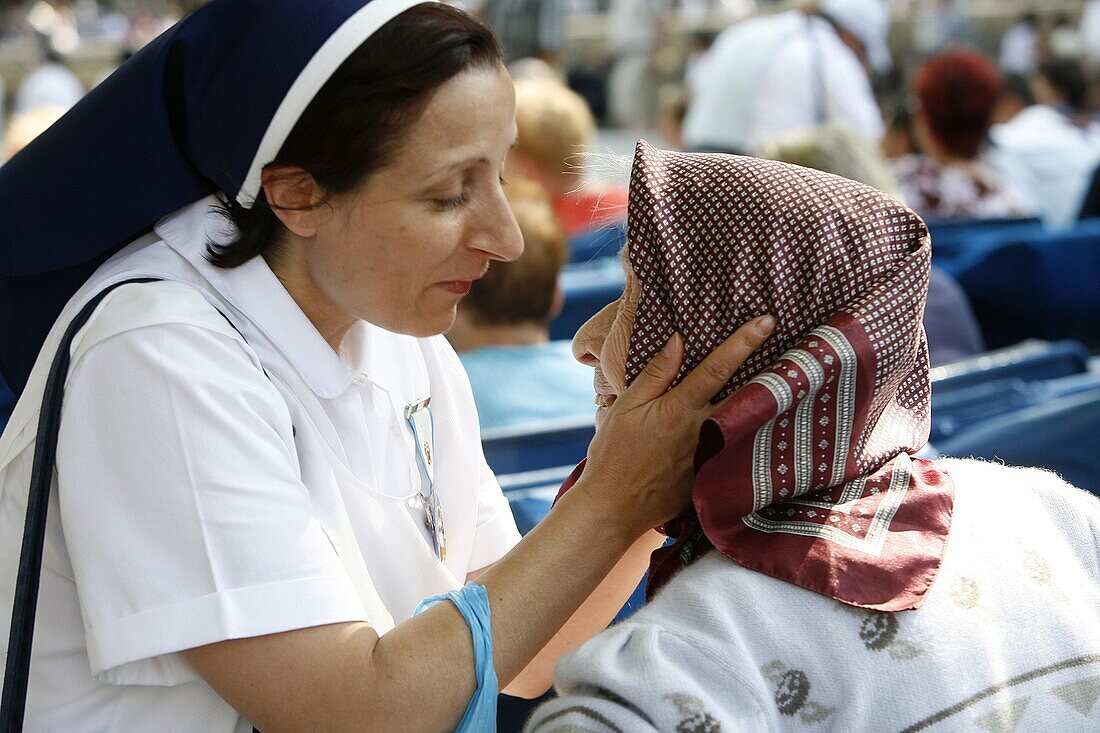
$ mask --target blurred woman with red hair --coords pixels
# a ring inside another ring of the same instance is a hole
[[[1002,77],[993,64],[978,52],[964,50],[953,50],[928,58],[915,72],[911,85],[918,105],[914,115],[915,131],[921,154],[904,156],[893,164],[902,193],[908,204],[924,217],[931,219],[996,218],[1023,215],[1023,208],[1016,193],[979,159],[991,122],[993,110],[1004,86]]]

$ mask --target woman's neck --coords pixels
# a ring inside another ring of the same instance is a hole
[[[335,352],[339,352],[340,345],[345,335],[357,319],[342,310],[317,287],[304,262],[296,262],[281,252],[277,255],[265,251],[262,256],[270,269],[315,328]]]

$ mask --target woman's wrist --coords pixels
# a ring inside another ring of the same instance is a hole
[[[578,529],[587,537],[598,536],[605,549],[622,554],[653,526],[634,517],[630,507],[624,507],[605,497],[609,492],[607,487],[601,485],[603,478],[595,474],[587,473],[579,478],[569,491],[560,497],[554,510],[577,515],[576,521],[581,523]]]

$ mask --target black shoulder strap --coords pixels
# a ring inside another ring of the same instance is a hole
[[[64,387],[71,357],[70,352],[72,341],[105,297],[117,288],[128,284],[158,282],[163,278],[144,277],[130,279],[112,284],[92,298],[80,311],[66,329],[53,360],[44,392],[35,445],[25,524],[19,563],[0,711],[0,733],[21,733],[23,725],[37,601],[38,595],[51,481],[55,463]],[[245,336],[226,314],[218,308],[219,313],[247,344]]]
[[[17,576],[2,697],[0,701],[0,732],[17,733],[22,730],[27,689],[50,489],[55,460],[64,388],[70,361],[70,349],[74,337],[87,322],[98,305],[111,292],[124,284],[155,282],[160,278],[136,278],[111,285],[88,302],[67,327],[53,360],[44,392],[35,445],[25,524]]]

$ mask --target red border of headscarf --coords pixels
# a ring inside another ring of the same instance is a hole
[[[816,429],[821,418],[831,418],[810,440],[822,440],[820,451],[833,452],[822,436],[836,434],[838,382],[837,373],[781,413],[774,394],[757,379],[734,393],[703,429],[700,446],[700,463],[693,494],[696,520],[688,519],[675,528],[681,542],[656,554],[649,587],[655,592],[683,563],[690,562],[698,548],[685,548],[685,543],[699,543],[696,529],[701,529],[707,543],[741,565],[853,605],[885,611],[907,610],[918,607],[940,567],[952,516],[953,488],[950,478],[929,461],[911,459],[904,452],[869,475],[861,476],[854,459],[856,443],[868,422],[875,368],[874,354],[858,321],[841,313],[829,323],[846,336],[857,354],[852,423],[845,428],[851,443],[839,447],[844,460],[842,481],[835,484],[824,478],[808,492],[782,497],[774,491],[795,468],[779,462],[781,453],[772,447],[765,479],[761,480],[760,437],[763,432],[782,437],[792,435],[796,413],[807,399],[817,403],[809,414]],[[793,388],[803,387],[802,374],[784,357],[766,373],[786,372]],[[837,359],[812,335],[799,344],[803,353],[823,352],[834,367]],[[773,494],[754,502],[753,493],[763,483],[772,487]],[[833,473],[821,454],[813,456],[814,470]],[[794,519],[803,533],[781,529]],[[828,534],[847,541],[830,540]]]

